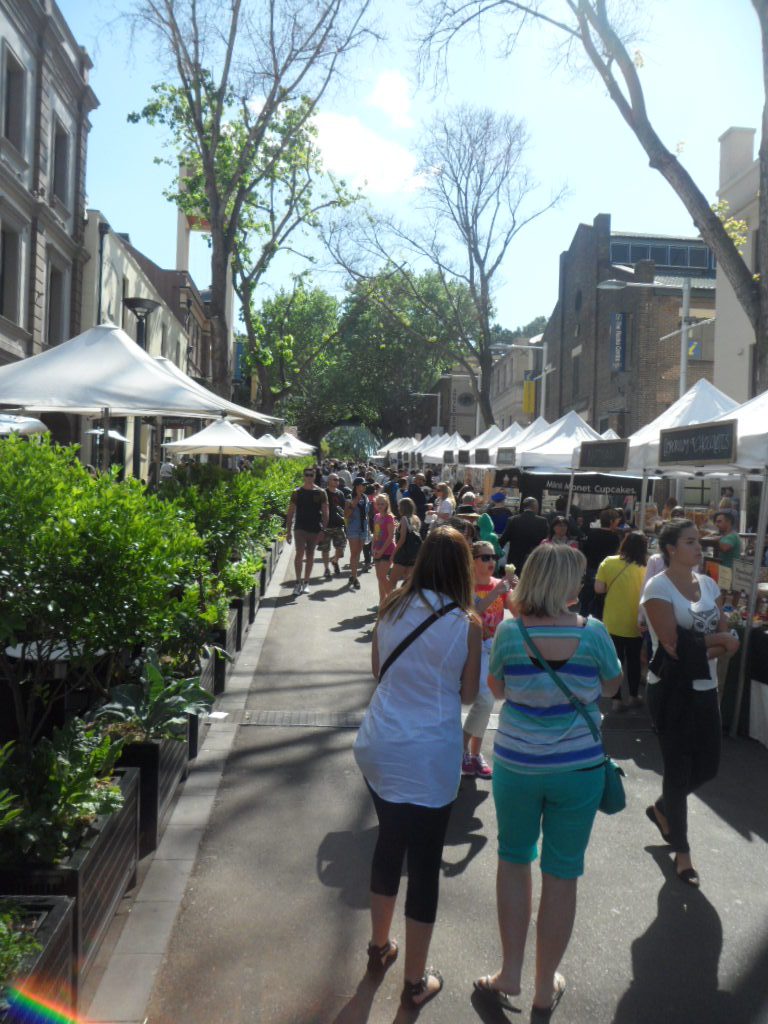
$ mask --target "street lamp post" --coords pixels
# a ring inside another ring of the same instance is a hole
[[[688,351],[691,287],[691,277],[684,277],[682,283],[682,297],[681,326],[679,330],[663,336],[660,341],[666,340],[680,334],[680,351],[679,398],[687,392]],[[603,291],[621,291],[627,288],[652,288],[665,291],[679,291],[679,286],[652,282],[633,282],[608,279],[597,284],[597,289]]]
[[[414,392],[409,394],[412,397],[432,397],[437,399],[437,421],[436,426],[440,429],[442,429],[441,418],[441,392],[433,393]]]
[[[146,351],[146,327],[148,316],[161,304],[155,300],[137,297],[123,298],[123,305],[133,313],[137,321],[137,334],[136,341],[140,348]],[[132,473],[135,479],[139,479],[141,475],[141,417],[134,417]]]

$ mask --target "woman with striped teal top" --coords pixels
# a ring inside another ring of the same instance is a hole
[[[521,975],[532,904],[532,865],[540,835],[542,884],[537,924],[536,974],[531,1021],[547,1021],[566,984],[557,969],[568,945],[575,916],[577,880],[583,872],[585,851],[603,790],[603,746],[596,742],[582,715],[567,700],[528,645],[515,618],[498,626],[490,658],[488,684],[496,699],[505,699],[495,740],[493,788],[498,824],[498,854],[497,897],[503,959],[501,970],[476,980],[474,988],[507,1009],[521,990]],[[536,648],[576,698],[583,703],[599,730],[599,696],[613,696],[621,683],[621,666],[606,627],[596,619],[585,619],[570,610],[576,604],[586,566],[584,554],[567,546],[545,545],[531,551],[514,594],[514,609]]]

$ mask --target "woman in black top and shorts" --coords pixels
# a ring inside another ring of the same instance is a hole
[[[392,590],[402,581],[409,579],[419,550],[421,546],[421,521],[415,513],[415,505],[412,499],[404,497],[399,500],[398,507],[400,518],[397,530],[397,542],[390,574],[390,584]]]

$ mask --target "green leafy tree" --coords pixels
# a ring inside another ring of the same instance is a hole
[[[562,191],[540,205],[531,205],[536,185],[524,164],[528,135],[522,122],[510,115],[499,115],[489,109],[460,106],[438,116],[426,127],[421,145],[420,168],[423,184],[413,207],[421,222],[404,226],[391,219],[369,216],[354,223],[350,217],[327,235],[332,253],[355,282],[371,275],[366,268],[367,256],[387,261],[387,269],[409,287],[415,279],[414,271],[428,270],[440,289],[437,303],[430,298],[424,312],[443,317],[441,334],[450,336],[454,358],[465,371],[487,427],[494,422],[490,393],[493,361],[494,290],[507,252],[521,230],[559,202]]]
[[[125,16],[138,28],[149,31],[157,44],[161,66],[167,73],[166,82],[155,87],[153,99],[130,120],[161,124],[169,131],[171,149],[182,168],[169,195],[208,232],[211,250],[211,308],[214,386],[222,392],[230,387],[228,340],[228,273],[234,265],[248,319],[255,285],[277,251],[298,224],[309,221],[326,202],[313,193],[318,167],[311,120],[347,53],[357,48],[371,33],[365,23],[370,0],[266,0],[138,0]]]
[[[662,175],[683,203],[706,244],[710,247],[756,333],[756,384],[758,392],[768,388],[768,273],[755,273],[741,253],[738,233],[718,209],[714,208],[674,151],[664,143],[654,124],[646,102],[642,79],[645,60],[636,46],[636,35],[628,18],[628,5],[609,5],[608,0],[478,0],[468,5],[465,0],[430,0],[421,9],[425,20],[422,35],[422,56],[443,67],[449,49],[470,28],[491,22],[502,54],[509,58],[532,25],[545,25],[560,33],[567,56],[585,55],[619,113],[644,150],[651,167]],[[759,153],[758,208],[756,249],[758,269],[768,267],[768,120],[764,116]],[[758,26],[752,44],[761,46],[764,82],[768,84],[768,4],[763,0],[752,0]]]

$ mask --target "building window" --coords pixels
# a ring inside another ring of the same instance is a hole
[[[572,399],[578,398],[580,393],[580,369],[581,355],[574,355],[571,362],[572,394]]]
[[[652,245],[650,249],[651,256],[650,257],[657,265],[664,266],[669,266],[669,254],[668,247],[664,245]]]
[[[709,260],[708,259],[709,254],[707,249],[702,247],[693,247],[689,249],[689,263],[691,267],[703,269],[707,269]]]
[[[24,156],[25,97],[25,74],[23,66],[6,46],[4,53],[5,60],[4,77],[3,132],[4,137]]]
[[[54,264],[50,262],[48,276],[47,321],[46,341],[49,347],[56,346],[66,339],[66,273]]]
[[[69,134],[59,120],[54,118],[54,131],[52,149],[52,166],[51,170],[52,188],[52,195],[68,208],[69,155],[70,141]]]
[[[583,298],[581,289],[577,289],[574,304],[576,312],[581,311]]]
[[[676,267],[688,267],[688,248],[680,246],[670,246],[670,265]]]
[[[611,248],[611,261],[625,264],[629,263],[630,253],[629,245],[625,243],[612,243]]]
[[[21,238],[19,233],[8,226],[3,226],[0,232],[0,315],[15,323],[20,323],[21,258]]]
[[[646,245],[633,245],[630,251],[630,258],[632,263],[636,263],[640,260],[646,260],[650,258],[651,252],[650,248]]]

